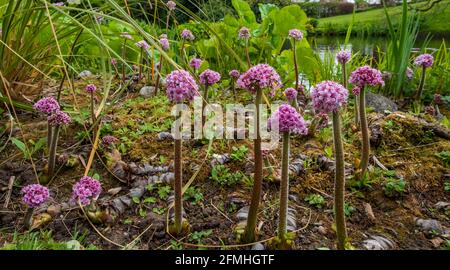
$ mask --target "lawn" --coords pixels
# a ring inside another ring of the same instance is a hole
[[[430,10],[421,14],[422,22],[420,32],[425,33],[429,32],[435,34],[445,35],[450,33],[450,24],[441,22],[449,21],[450,15],[450,0],[447,0],[437,4]],[[354,33],[378,34],[385,34],[388,32],[387,25],[384,9],[382,8],[356,13],[355,16]],[[352,14],[344,15],[319,19],[318,31],[324,33],[335,33],[340,34],[345,33],[352,20]],[[387,8],[395,23],[397,18],[401,18],[401,6]]]

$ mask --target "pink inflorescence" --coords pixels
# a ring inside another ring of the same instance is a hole
[[[384,81],[383,81],[381,72],[379,70],[369,67],[371,66],[366,65],[357,69],[351,73],[349,80],[350,83],[360,87],[362,88],[366,86],[373,86],[380,85],[384,86]]]
[[[34,109],[38,111],[47,115],[49,115],[55,112],[60,110],[60,106],[56,99],[55,99],[52,97],[45,97],[36,102],[33,106]]]
[[[107,135],[102,138],[102,141],[105,146],[109,146],[114,144],[118,142],[119,140],[115,137],[111,135]]]
[[[434,59],[432,55],[430,54],[421,54],[415,58],[414,63],[415,65],[420,66],[426,68],[430,67],[433,65]]]
[[[352,94],[356,96],[360,94],[361,90],[361,88],[357,86],[354,86],[352,90]]]
[[[205,70],[205,71],[201,73],[199,77],[200,79],[200,83],[204,85],[212,85],[218,82],[221,78],[220,72],[219,74],[218,72],[208,69]]]
[[[150,47],[148,43],[144,40],[140,40],[142,41],[137,41],[139,42],[135,43],[136,46],[145,50],[148,50]]]
[[[240,74],[238,70],[232,70],[229,72],[229,76],[234,79],[235,79],[239,78]]]
[[[86,84],[85,90],[86,92],[91,93],[95,92],[97,89],[96,85],[94,84],[88,84],[87,86]]]
[[[176,7],[176,3],[173,1],[168,1],[166,4],[169,10],[173,11]]]
[[[91,200],[92,199],[96,200],[100,194],[102,190],[102,188],[100,182],[91,177],[87,176],[83,176],[73,187],[72,200],[75,202],[81,201],[79,202],[84,206],[90,204]]]
[[[186,101],[191,101],[198,93],[198,86],[195,81],[193,77],[187,71],[183,70],[176,70],[168,74],[166,78],[166,93],[170,101],[177,103],[180,103]]]
[[[293,88],[287,88],[284,92],[284,93],[286,97],[289,102],[295,101],[297,99],[298,91]]]
[[[323,81],[315,86],[311,92],[312,101],[314,109],[320,112],[324,113],[337,112],[341,106],[345,105],[347,101],[348,97],[348,90],[338,83],[331,81]]]
[[[196,38],[195,37],[191,31],[187,29],[184,29],[181,34],[181,36],[183,39],[192,41]]]
[[[47,118],[49,126],[55,126],[66,125],[70,123],[71,121],[71,117],[66,113],[62,111],[58,111],[47,117],[49,118]]]
[[[408,80],[412,80],[413,78],[414,73],[412,69],[409,67],[407,67],[405,72],[406,76],[406,77]]]
[[[434,93],[434,103],[438,105],[444,104],[443,103],[443,99],[441,94],[436,93],[435,95]]]
[[[336,59],[337,59],[339,63],[344,64],[348,62],[352,56],[350,51],[346,50],[340,50],[336,55]]]
[[[23,201],[31,208],[35,208],[46,202],[49,198],[49,192],[48,188],[39,184],[31,184],[22,188],[21,192],[23,196]]]
[[[278,89],[282,86],[281,80],[279,75],[274,68],[269,65],[265,64],[259,64],[252,67],[247,71],[241,75],[237,81],[237,86],[240,88],[245,89],[253,93],[254,93],[259,89],[263,89],[267,88],[272,91]]]
[[[122,32],[120,36],[125,39],[132,40],[133,40],[133,38],[129,33],[125,32]]]
[[[117,63],[117,59],[113,58],[111,60],[111,64],[115,66],[116,64],[117,66],[118,61]]]
[[[289,30],[289,37],[290,37],[296,40],[297,41],[301,41],[303,39],[303,35],[302,31],[301,31],[297,29],[293,29]]]
[[[242,27],[239,31],[238,36],[240,39],[247,40],[250,38],[250,29],[249,29],[246,27]]]
[[[189,64],[191,68],[192,67],[194,70],[198,70],[203,62],[201,59],[197,58],[193,58],[190,62]]]
[[[159,38],[160,38],[159,41],[162,48],[162,49],[166,51],[169,50],[170,46],[168,38],[166,34],[161,34]]]
[[[286,104],[282,104],[272,115],[269,119],[269,123],[268,124],[271,129],[278,121],[279,132],[282,133],[287,132],[291,132],[300,134],[304,134],[304,135],[308,133],[308,129],[306,123],[301,115],[297,111],[295,108],[290,105]]]

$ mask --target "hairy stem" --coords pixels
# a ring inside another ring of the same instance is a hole
[[[157,75],[155,85],[155,96],[157,96],[160,83],[160,79],[162,68],[163,62],[163,58],[161,57],[159,65],[157,71]]]
[[[420,81],[416,96],[416,101],[419,101],[421,99],[425,82],[426,76],[426,67],[423,67]]]
[[[206,117],[204,113],[204,110],[208,101],[208,90],[209,86],[207,83],[204,88],[203,96],[202,107],[202,127],[204,126],[206,121]]]
[[[341,133],[341,121],[340,116],[338,112],[333,112],[333,127],[335,162],[335,172],[334,195],[334,204],[335,218],[337,237],[338,238],[337,247],[340,251],[345,249],[345,242],[347,237],[345,221],[344,206],[345,179],[344,162],[344,157],[342,140]]]
[[[360,169],[361,169],[361,177],[363,177],[366,171],[368,166],[370,149],[369,136],[368,126],[366,117],[365,106],[365,92],[364,87],[361,87],[361,91],[359,97],[359,116],[360,126],[362,134],[362,153]]]
[[[60,127],[59,125],[56,125],[54,128],[52,139],[51,146],[49,153],[48,168],[48,175],[47,180],[49,181],[53,178],[54,174],[55,167],[56,161],[56,153],[58,140]]]
[[[48,128],[47,137],[47,153],[49,153],[51,148],[53,132],[53,128],[48,122],[47,124]]]
[[[175,199],[174,203],[175,213],[174,219],[176,232],[180,235],[182,228],[182,172],[182,150],[181,152],[182,144],[182,139],[175,139],[174,141],[175,163],[174,161],[175,178],[174,185]]]
[[[248,67],[249,69],[252,66],[251,63],[249,52],[248,44],[248,40],[246,40],[245,45],[245,49],[247,61]]]
[[[288,167],[289,169],[290,136],[289,132],[284,132],[283,135],[282,163],[281,177],[280,196],[279,221],[278,232],[278,236],[284,243],[287,230],[287,219],[288,205],[289,183],[289,172]]]
[[[122,62],[122,83],[125,84],[125,64],[126,63]],[[126,42],[126,40],[125,38],[123,43],[122,50],[122,59],[125,59]]]
[[[94,95],[92,91],[90,94],[90,104],[92,124],[93,138],[93,142],[95,141],[96,135],[96,119],[95,110],[94,99]]]
[[[141,48],[140,58],[139,63],[139,74],[137,83],[139,83],[142,75],[143,65],[143,48]]]
[[[262,99],[262,90],[258,88],[256,96],[256,128],[255,133],[256,137],[254,140],[254,180],[251,202],[249,210],[246,228],[244,234],[243,240],[248,243],[255,240],[255,232],[257,220],[257,214],[260,201],[261,194],[262,188],[262,168],[263,166],[261,148],[260,123],[260,106]]]
[[[296,45],[296,41],[295,39],[291,39],[293,40],[293,55],[294,59],[295,77],[295,89],[298,90],[299,84],[299,73],[297,59]]]
[[[34,208],[30,207],[29,207],[26,212],[25,216],[24,217],[24,225],[26,229],[30,229],[32,225],[32,220],[34,212]]]

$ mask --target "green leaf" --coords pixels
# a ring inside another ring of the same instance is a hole
[[[297,5],[291,5],[283,8],[277,12],[270,13],[271,16],[274,22],[274,26],[273,35],[288,36],[289,30],[296,28],[296,29],[300,29],[305,30],[305,25],[307,21],[307,16],[305,12]]]
[[[139,204],[140,203],[140,199],[137,197],[133,197],[132,200],[134,203]]]
[[[247,24],[254,24],[256,23],[256,19],[255,15],[251,9],[249,4],[245,1],[241,0],[232,0],[232,4],[241,20]]]
[[[18,139],[16,138],[11,138],[12,143],[18,148],[19,148],[25,156],[27,153],[27,148],[25,144],[26,143],[24,143]]]
[[[270,12],[279,10],[279,7],[273,4],[261,4],[261,2],[258,6],[258,8],[260,12],[261,16],[261,20],[264,21],[268,16]]]

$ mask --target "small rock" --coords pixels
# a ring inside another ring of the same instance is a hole
[[[388,239],[383,236],[372,235],[370,239],[367,239],[363,241],[362,245],[365,249],[370,250],[389,250],[395,248],[395,244],[389,239]]]
[[[112,188],[107,191],[108,194],[112,196],[113,196],[119,193],[122,189],[122,187],[118,187],[116,188]]]
[[[435,248],[439,248],[444,241],[442,238],[438,237],[436,238],[434,238],[430,240],[433,245]]]
[[[83,70],[85,71],[81,71],[78,76],[80,78],[86,78],[91,77],[93,76],[92,72],[88,70]]]
[[[444,210],[450,208],[450,203],[441,201],[437,203],[433,206],[438,210]]]
[[[155,91],[155,87],[151,86],[145,86],[141,88],[139,92],[140,95],[147,98],[148,97],[149,97],[153,96]]]
[[[431,219],[417,219],[415,223],[420,229],[422,231],[427,234],[436,234],[436,233],[440,235],[445,234],[445,232],[442,226],[439,221]]]
[[[159,141],[168,140],[173,140],[173,137],[171,133],[169,132],[160,132],[159,134],[158,132],[157,139],[155,140]]]
[[[265,250],[265,249],[264,245],[260,243],[257,243],[253,245],[251,249],[252,250]]]
[[[373,222],[377,221],[376,220],[376,219],[373,212],[371,205],[369,203],[365,203],[363,204],[365,212],[368,218]]]
[[[397,104],[390,99],[382,95],[373,93],[369,91],[366,91],[366,104],[368,107],[372,107],[375,111],[379,113],[383,113],[384,111],[388,111],[393,112],[398,110],[398,108]]]

